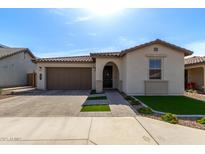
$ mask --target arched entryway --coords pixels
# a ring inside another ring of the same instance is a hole
[[[119,70],[116,64],[112,62],[109,62],[104,66],[103,71],[103,89],[118,89],[119,87]]]

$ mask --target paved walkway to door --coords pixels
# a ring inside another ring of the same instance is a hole
[[[134,116],[132,117],[136,116],[135,110],[134,112],[131,107],[127,101],[122,97],[118,91],[111,91],[113,90],[109,91],[109,90],[105,92],[105,94],[107,97],[109,101],[110,109],[111,107],[111,112],[112,116],[117,117],[127,117]]]

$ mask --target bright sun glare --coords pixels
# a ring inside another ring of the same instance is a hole
[[[123,8],[118,7],[114,7],[106,6],[107,7],[101,6],[94,6],[96,7],[88,8],[90,12],[97,15],[102,16],[110,15],[119,13]]]

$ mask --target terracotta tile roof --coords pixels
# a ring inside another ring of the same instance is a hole
[[[74,56],[72,57],[61,57],[47,58],[39,58],[34,61],[36,62],[93,62],[93,58],[90,56]]]
[[[112,56],[110,57],[114,56],[113,57],[117,56],[115,57],[120,56],[120,53],[122,52],[99,52],[97,53],[90,53],[91,58],[92,57],[99,56],[105,57],[108,56]]]
[[[89,54],[93,57],[100,56],[104,57],[102,56],[106,57],[107,56],[114,56],[112,57],[118,56],[122,56],[126,54],[135,50],[140,49],[144,47],[146,47],[150,45],[156,44],[160,44],[165,46],[179,51],[184,52],[185,56],[191,55],[193,52],[189,50],[175,45],[167,42],[165,41],[159,40],[161,39],[156,39],[156,40],[146,43],[140,45],[127,49],[123,50],[120,52],[105,52],[97,53],[93,53]]]
[[[35,60],[35,62],[94,62],[96,56],[97,57],[119,57],[124,55],[130,52],[147,46],[155,44],[161,44],[168,47],[182,52],[187,56],[187,55],[191,55],[193,52],[184,48],[182,48],[173,44],[171,44],[167,42],[157,39],[156,40],[143,44],[136,46],[132,48],[126,49],[119,52],[104,52],[90,53],[90,56],[80,56],[68,57],[64,57],[46,58],[40,58]]]
[[[5,47],[1,47],[0,50],[0,59],[6,58],[7,57],[12,56],[19,53],[24,52],[28,52],[31,56],[32,58],[36,58],[35,57],[28,48],[13,48]]]
[[[123,55],[129,52],[145,47],[151,45],[156,44],[160,44],[176,50],[180,51],[185,53],[185,56],[191,55],[193,52],[189,50],[178,46],[167,42],[159,39],[156,39],[156,40],[146,43],[140,45],[127,49],[121,51],[121,55]]]
[[[198,56],[193,56],[195,57],[186,58],[185,61],[185,65],[199,64],[204,63],[205,65],[205,56],[202,57]]]

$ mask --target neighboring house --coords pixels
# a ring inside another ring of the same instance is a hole
[[[185,59],[185,84],[193,82],[195,84],[195,88],[199,90],[204,90],[205,92],[205,57],[196,56],[189,58]]]
[[[26,85],[27,83],[27,73],[32,73],[35,71],[36,67],[35,63],[32,62],[32,59],[36,58],[34,56],[29,49],[25,48],[11,48],[6,46],[0,45],[0,87],[9,87]]]
[[[184,57],[192,54],[192,51],[174,45],[158,39],[157,40],[118,52],[96,53],[92,53],[88,56],[65,57],[53,58],[46,58],[36,59],[37,67],[37,89],[47,89],[51,90],[56,89],[94,89],[98,92],[102,92],[105,89],[117,89],[131,95],[182,95],[184,92]]]

